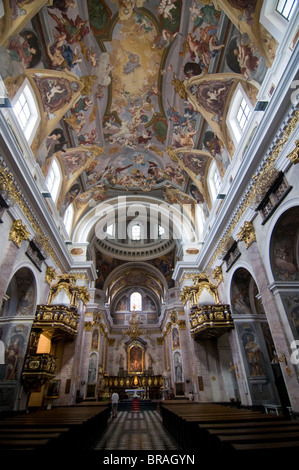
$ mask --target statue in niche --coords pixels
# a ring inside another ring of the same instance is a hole
[[[119,365],[120,369],[124,369],[124,357],[123,353],[120,354]]]
[[[175,383],[182,382],[182,361],[180,353],[176,352],[174,356],[175,377]]]
[[[153,365],[153,359],[151,355],[152,354],[148,354],[148,369],[151,370]]]

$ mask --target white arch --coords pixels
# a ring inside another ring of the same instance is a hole
[[[78,223],[74,229],[73,234],[73,242],[78,243],[87,242],[93,229],[100,220],[104,218],[105,223],[114,223],[116,211],[120,214],[126,215],[129,207],[133,205],[139,205],[141,210],[145,210],[149,211],[149,215],[156,219],[157,214],[161,214],[165,219],[169,218],[170,211],[172,213],[174,229],[177,231],[174,238],[177,237],[183,242],[196,242],[198,238],[192,222],[187,215],[187,211],[182,209],[180,205],[171,205],[164,202],[157,198],[151,198],[144,196],[139,196],[138,199],[134,196],[128,196],[124,197],[116,197],[104,202],[89,210]]]
[[[228,302],[231,306],[231,290],[232,282],[234,275],[239,268],[243,268],[247,270],[254,280],[258,288],[259,292],[260,292],[259,286],[251,265],[247,262],[242,260],[236,262],[231,269],[229,273],[228,280],[226,284],[226,299],[228,299]]]

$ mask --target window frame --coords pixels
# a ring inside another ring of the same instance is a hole
[[[19,89],[11,102],[13,112],[17,122],[23,134],[29,145],[32,143],[34,137],[38,127],[41,119],[40,116],[39,107],[34,93],[28,79],[25,79],[22,85]],[[19,101],[23,96],[28,107],[30,114],[24,126],[20,119],[16,110],[16,107]]]
[[[136,291],[135,291],[130,294],[130,310],[131,312],[135,311],[140,312],[142,311],[142,294],[140,292]],[[133,308],[132,296],[136,295],[137,293],[140,299],[140,308]]]
[[[222,181],[218,166],[215,160],[213,160],[208,171],[208,176],[207,181],[208,179],[208,184],[209,192],[212,203],[217,199],[217,195],[219,194],[221,186],[222,186]],[[215,174],[217,177],[216,182],[215,179]],[[217,180],[219,184],[217,186]]]
[[[239,83],[237,86],[232,98],[227,116],[226,123],[229,129],[232,139],[237,147],[242,138],[246,130],[246,128],[249,122],[254,110],[249,98],[246,93],[241,84]],[[244,100],[249,110],[248,118],[245,124],[242,129],[237,118],[240,108],[241,104],[243,100]]]
[[[74,217],[74,207],[72,202],[67,208],[64,214],[63,221],[65,229],[70,237],[72,229]],[[71,211],[71,215],[70,213]]]
[[[297,0],[283,0],[284,3],[280,12],[278,9],[279,3],[281,3],[281,0],[278,0],[276,4],[276,6],[275,11],[279,14],[285,19],[289,22],[291,18],[294,13],[295,9],[294,7],[296,6]],[[288,16],[284,16],[283,12],[285,8],[288,3],[292,3]]]
[[[46,176],[45,181],[47,187],[54,203],[56,204],[58,200],[61,188],[63,178],[60,164],[56,157],[54,157],[51,163]],[[51,176],[52,173],[54,176],[53,180],[55,184],[50,187],[49,188],[48,181]],[[59,181],[54,181],[59,177]],[[55,191],[52,189],[55,188]]]

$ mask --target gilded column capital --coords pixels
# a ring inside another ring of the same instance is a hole
[[[52,281],[56,278],[57,274],[54,268],[50,266],[46,268],[45,281],[46,282],[50,285]]]
[[[214,270],[212,274],[213,278],[219,283],[223,281],[223,274],[221,266],[217,266]]]
[[[30,235],[30,234],[27,230],[27,229],[26,225],[23,225],[21,219],[17,219],[19,220],[14,221],[10,231],[9,238],[11,240],[19,247],[21,246],[21,242],[28,239]]]
[[[240,241],[244,241],[245,243],[246,248],[248,248],[252,243],[256,241],[255,231],[253,225],[253,223],[248,221],[245,221],[244,225],[241,229],[237,236]]]

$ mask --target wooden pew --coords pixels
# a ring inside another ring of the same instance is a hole
[[[98,406],[66,407],[56,408],[49,410],[43,410],[31,413],[18,413],[13,416],[7,417],[0,421],[0,450],[26,449],[32,449],[44,447],[59,449],[64,448],[65,450],[69,444],[74,448],[77,444],[81,450],[89,449],[96,438],[106,427],[111,407],[107,404]]]
[[[192,406],[185,404],[166,404],[161,405],[161,412],[163,423],[169,431],[183,448],[187,450],[198,450],[201,442],[203,451],[205,447],[201,438],[201,424],[212,425],[218,423],[226,424],[256,422],[267,422],[275,419],[280,421],[283,418],[271,415],[267,415],[258,411],[243,409],[232,408],[227,406],[215,404],[194,404]]]

